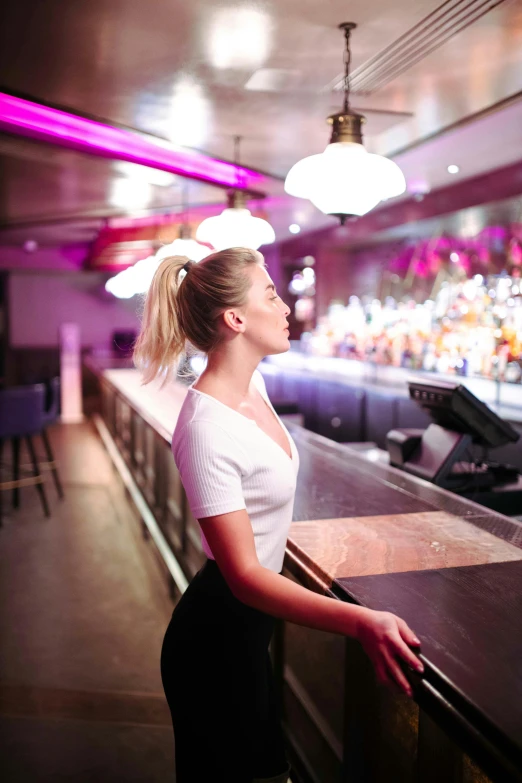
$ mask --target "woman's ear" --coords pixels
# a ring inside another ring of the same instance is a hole
[[[225,325],[231,329],[236,332],[243,332],[245,328],[245,318],[243,314],[238,310],[226,310],[223,314],[223,318]]]

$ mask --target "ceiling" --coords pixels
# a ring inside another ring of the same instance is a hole
[[[73,112],[155,135],[223,159],[233,159],[233,135],[242,135],[241,163],[270,175],[265,208],[280,240],[289,236],[288,225],[296,221],[307,231],[333,223],[307,202],[285,196],[281,183],[291,165],[303,156],[322,150],[328,141],[327,115],[340,107],[343,39],[336,25],[351,19],[359,25],[352,35],[353,106],[366,114],[365,143],[369,150],[392,156],[404,170],[410,190],[440,188],[453,181],[446,165],[457,162],[463,179],[522,159],[522,1],[513,0],[398,0],[392,5],[384,0],[329,1],[291,0],[247,2],[199,0],[90,0],[84,3],[61,0],[4,0],[0,12],[0,90]],[[48,243],[92,240],[103,218],[181,209],[183,181],[175,177],[160,184],[139,168],[3,134],[0,138],[0,243],[17,243],[30,235]],[[222,189],[193,181],[188,192],[191,204],[212,212],[224,201]]]
[[[407,224],[398,225],[380,232],[378,236],[379,242],[387,242],[398,239],[403,239],[411,243],[430,237],[448,235],[458,239],[475,238],[485,229],[489,226],[503,225],[514,227],[522,239],[522,195],[490,203],[458,210],[446,215],[423,219]],[[348,244],[358,248],[368,245],[355,238],[342,245]]]

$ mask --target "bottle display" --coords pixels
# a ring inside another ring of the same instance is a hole
[[[413,299],[404,298],[398,301],[390,295],[382,301],[368,297],[351,296],[347,304],[339,301],[331,302],[326,315],[320,318],[315,329],[302,337],[303,350],[313,355],[349,358],[380,364],[443,374],[482,377],[514,383],[522,383],[522,282],[519,276],[500,274],[487,276],[478,275],[458,282],[442,282],[435,297],[420,304]]]

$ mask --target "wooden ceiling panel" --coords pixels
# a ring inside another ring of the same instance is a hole
[[[0,11],[0,88],[78,113],[149,132],[225,159],[232,159],[232,136],[242,134],[242,163],[282,179],[296,159],[323,150],[329,139],[325,117],[340,106],[342,96],[333,90],[342,72],[343,38],[336,25],[350,19],[359,24],[352,37],[354,76],[428,17],[433,21],[441,0],[398,0],[392,5],[386,0],[320,3],[315,0],[263,0],[250,4],[233,0],[200,0],[190,3],[180,0],[90,0],[84,3],[63,0],[3,0]],[[522,91],[522,5],[519,0],[506,0],[379,89],[354,95],[353,106],[366,115],[365,141],[369,149],[386,155],[397,152]],[[4,143],[0,151],[1,182],[0,219],[2,223],[68,215],[112,214],[111,194],[123,176],[110,163],[70,152],[59,152],[44,145],[30,147],[30,142]],[[472,159],[466,177],[484,169],[484,156],[494,164],[499,139],[471,140],[468,133],[461,141],[463,152],[475,146],[483,151],[474,170]],[[147,208],[154,210],[171,206],[175,190],[153,186]],[[223,193],[207,186],[194,186],[193,202],[210,204],[223,199]],[[502,156],[502,166],[518,158],[520,150],[515,143]],[[445,10],[464,8],[464,0],[447,0]],[[412,165],[407,177],[425,176]],[[484,0],[488,10],[495,0]],[[442,177],[435,186],[447,184]],[[286,203],[289,218],[293,208]]]
[[[184,182],[183,178],[132,164],[112,161],[49,145],[0,134],[0,227],[23,223],[47,222],[56,220],[136,214],[146,211],[180,211],[182,207]],[[200,182],[190,181],[188,195],[192,204],[222,203],[223,195],[222,190]]]

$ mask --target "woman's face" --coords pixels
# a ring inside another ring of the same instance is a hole
[[[282,353],[289,350],[289,334],[287,317],[291,310],[278,295],[273,282],[265,267],[260,264],[249,267],[248,272],[252,281],[252,285],[249,291],[246,307],[242,308],[244,315],[244,326],[243,335],[261,355],[266,355]],[[260,259],[264,262],[263,256],[259,253]]]

